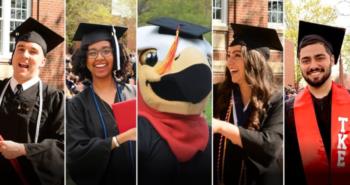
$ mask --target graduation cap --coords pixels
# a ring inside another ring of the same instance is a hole
[[[45,54],[52,50],[62,42],[64,41],[64,38],[36,20],[30,17],[13,31],[10,35],[14,37],[15,37],[16,43],[20,41],[32,42],[36,43],[40,45],[44,53]]]
[[[299,21],[298,45],[298,54],[300,50],[302,43],[308,40],[317,38],[317,39],[321,41],[329,47],[334,56],[335,62],[336,65],[340,53],[345,33],[345,29],[343,28],[324,25],[308,22],[303,21]]]
[[[207,32],[211,31],[210,29],[202,26],[187,22],[167,17],[162,17],[154,19],[153,19],[147,22],[148,23],[154,25],[159,26],[159,28],[158,32],[161,34],[165,34],[176,35],[176,31],[178,27],[180,31],[179,36],[184,38],[197,39],[203,39],[203,34],[207,33]]]
[[[89,45],[95,42],[103,40],[111,40],[115,36],[118,38],[122,37],[122,36],[128,28],[124,27],[109,25],[97,24],[85,23],[80,23],[77,29],[73,38],[74,41],[82,41],[81,45]]]
[[[127,29],[126,27],[115,26],[111,25],[96,24],[86,23],[80,23],[77,29],[73,38],[74,41],[81,41],[81,47],[89,45],[94,43],[98,41],[106,40],[111,41],[112,47],[116,49],[116,52],[113,53],[117,66],[117,70],[121,70],[120,59],[120,51],[118,42],[118,38],[119,38],[124,34]]]
[[[263,56],[264,54],[265,59],[268,60],[270,56],[270,50],[268,49],[272,49],[282,51],[283,49],[282,45],[280,41],[277,33],[276,30],[268,28],[259,27],[247,25],[232,23],[231,26],[234,32],[233,36],[234,40],[230,43],[230,46],[239,45],[239,44],[243,44],[249,49],[247,50],[253,49],[258,50]]]
[[[234,37],[233,35],[234,40],[231,42],[230,46],[232,46],[243,43],[247,46],[248,49],[251,49],[264,48],[264,47],[276,50],[282,51],[283,49],[282,45],[280,41],[277,33],[276,30],[268,28],[259,27],[233,23],[231,26],[234,32]]]

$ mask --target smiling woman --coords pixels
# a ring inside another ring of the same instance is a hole
[[[228,48],[225,80],[221,83],[214,85],[214,117],[212,126],[214,134],[214,183],[218,185],[223,184],[239,185],[242,184],[253,184],[282,185],[282,136],[283,132],[282,105],[283,97],[280,91],[274,83],[272,71],[268,64],[270,49],[283,50],[277,34],[273,29],[237,24],[232,24],[234,35],[234,39],[230,44]]]
[[[116,74],[124,72],[125,68],[126,59],[122,51],[123,47],[118,43],[118,39],[124,34],[127,28],[109,25],[105,25],[84,23],[80,23],[73,40],[81,41],[81,45],[73,61],[73,72],[80,77],[80,80],[89,80],[92,84],[67,102],[67,167],[72,178],[76,184],[93,185],[98,184],[102,185],[123,184],[129,185],[135,183],[135,149],[136,129],[134,128],[122,133],[117,128],[115,119],[112,110],[112,104],[130,99],[136,97],[136,91],[135,87],[117,79]]]
[[[97,80],[109,79],[107,78],[112,79],[113,59],[111,44],[109,41],[99,41],[89,45],[87,53],[87,58],[86,65],[91,74],[93,82],[98,83]],[[112,102],[108,102],[108,103],[113,104],[113,100]]]

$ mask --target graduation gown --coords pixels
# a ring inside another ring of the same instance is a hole
[[[291,97],[285,104],[285,185],[292,185],[296,184],[301,185],[307,185],[307,180],[305,174],[297,135],[297,131],[295,123],[294,107],[295,97]],[[332,109],[331,111],[332,103],[332,89],[328,95],[321,99],[317,99],[311,95],[314,111],[315,109],[316,119],[319,130],[324,146],[327,158],[330,159],[331,154],[331,117]],[[329,181],[328,184],[332,184]]]
[[[243,147],[242,148],[233,144],[230,140],[226,140],[225,154],[223,157],[224,137],[221,146],[220,145],[221,134],[214,134],[214,184],[218,184],[218,180],[223,178],[224,184],[227,185],[245,184],[250,185],[282,185],[282,165],[283,161],[282,156],[283,132],[283,97],[282,93],[276,93],[273,95],[268,103],[267,113],[262,119],[260,131],[247,130],[245,124],[249,117],[250,113],[250,107],[248,106],[247,110],[243,112],[243,104],[238,86],[233,86],[238,122],[240,135]],[[218,85],[214,85],[214,106],[217,102],[220,95],[218,91]],[[225,120],[227,109],[224,110],[226,111],[220,112],[220,119]],[[233,114],[231,110],[230,122],[233,123]],[[219,153],[219,147],[221,152]]]
[[[86,88],[83,92],[79,93],[67,102],[67,130],[67,167],[71,177],[77,185],[108,185],[123,184],[127,185],[136,183],[135,174],[135,142],[125,142],[115,149],[111,150],[112,137],[119,134],[113,114],[112,110],[109,105],[96,95],[97,100],[103,117],[104,118],[108,137],[104,139],[104,132],[101,126],[99,116],[93,99],[91,95],[90,88]],[[136,97],[135,87],[127,85],[122,86],[122,98],[125,100]],[[117,93],[115,102],[119,101]]]
[[[211,137],[209,139],[206,149],[202,152],[198,152],[192,159],[187,162],[179,162],[171,150],[168,144],[158,133],[152,125],[146,118],[139,116],[138,119],[138,182],[139,185],[190,185],[194,184],[207,185],[211,185]],[[211,136],[211,128],[209,126],[209,136]]]
[[[15,96],[10,86],[7,87],[0,110],[0,133],[5,140],[11,140],[20,143],[24,143],[27,155],[16,158],[21,166],[25,177],[30,185],[59,185],[64,183],[64,107],[64,96],[63,92],[49,87],[43,83],[43,109],[41,119],[39,134],[38,143],[34,143],[36,125],[39,108],[39,82],[17,96]],[[20,179],[7,159],[0,155],[0,184],[9,184],[14,185],[21,184]],[[9,79],[0,82],[0,91],[3,90]]]
[[[294,97],[291,97],[285,104],[285,158],[285,184],[288,185],[288,184],[292,185],[297,184],[301,185],[305,185],[307,184],[305,175],[304,174],[303,166],[299,149],[299,143],[298,145],[297,135],[295,127],[293,107],[294,101]],[[330,124],[330,122],[327,123]],[[324,114],[327,115],[329,114]]]

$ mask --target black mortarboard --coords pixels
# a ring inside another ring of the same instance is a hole
[[[179,31],[179,36],[184,38],[203,39],[203,34],[207,33],[207,32],[211,31],[210,29],[202,26],[183,21],[182,21],[167,17],[162,17],[154,19],[153,19],[147,22],[148,23],[154,25],[159,26],[159,28],[158,32],[162,34],[165,34],[176,35],[176,31],[179,25],[180,33]]]
[[[64,41],[64,38],[36,20],[30,17],[13,31],[10,35],[16,38],[16,44],[18,41],[22,41],[33,42],[39,44],[43,50],[44,54],[45,54],[53,49],[62,42]]]
[[[315,38],[315,35],[319,36],[326,41],[324,44],[328,45],[333,53],[336,65],[338,58],[340,54],[341,49],[345,33],[345,28],[335,27],[319,24],[302,21],[299,21],[298,45],[298,51],[300,51],[299,45],[300,47],[301,42],[305,42],[306,39]]]
[[[271,49],[282,51],[283,49],[282,45],[280,41],[277,33],[276,30],[268,28],[258,27],[240,24],[236,24],[231,24],[231,25],[234,32],[233,38],[235,39],[231,42],[230,46],[233,46],[239,44],[244,43],[248,49],[268,48]]]
[[[95,42],[103,40],[110,40],[112,39],[114,35],[112,27],[113,28],[114,27],[117,38],[119,38],[124,34],[127,29],[126,27],[115,26],[109,25],[98,24],[84,23],[80,23],[77,29],[73,38],[74,41],[82,41],[81,45],[89,45]]]
[[[114,58],[116,62],[117,66],[117,70],[121,70],[120,60],[119,58],[120,54],[118,40],[117,38],[119,38],[124,34],[127,29],[126,27],[115,26],[111,25],[96,24],[86,23],[80,23],[77,29],[73,38],[74,41],[81,41],[81,47],[83,47],[89,45],[98,41],[107,40],[111,41],[112,47],[117,51],[115,52],[114,53]]]

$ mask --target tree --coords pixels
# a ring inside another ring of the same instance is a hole
[[[346,72],[349,73],[350,73],[350,53],[349,55],[350,51],[350,35],[346,35],[343,42],[342,51],[342,59],[344,66]]]
[[[107,1],[109,2],[109,0],[102,0],[98,0],[98,3],[94,1],[78,0],[67,0],[66,11],[67,18],[66,21],[66,43],[68,47],[71,47],[73,43],[72,42],[73,37],[76,30],[80,22],[99,23],[111,23],[112,19],[110,4],[108,7]]]
[[[350,73],[350,34],[346,35],[343,42],[342,51],[342,59],[344,66],[345,71],[348,73]],[[350,0],[340,0],[337,5],[337,11],[339,15],[343,16],[343,19],[347,19],[350,17],[350,13],[348,8],[350,7]],[[347,24],[348,28],[350,26],[349,21]],[[348,29],[347,31],[349,31]]]
[[[136,43],[134,35],[136,35],[136,0],[120,1],[120,2],[125,4],[128,7],[130,7],[131,13],[131,17],[113,16],[112,13],[112,0],[66,0],[66,13],[67,17],[66,26],[66,42],[67,48],[71,48],[73,45],[73,37],[79,23],[84,22],[91,23],[108,24],[121,25],[129,28],[127,34],[133,35],[133,37],[129,37],[128,42],[126,40],[126,35],[121,40],[124,44],[128,44],[128,48],[132,47],[132,49],[135,49],[135,45]]]
[[[313,0],[303,1],[301,0],[297,2],[289,0],[285,1],[286,14],[286,21],[285,19],[286,26],[285,37],[295,43],[297,43],[298,29],[298,24],[299,20],[301,20],[318,23],[323,24],[331,24],[336,20],[337,16],[336,11],[333,7],[326,5],[321,5],[321,0]],[[296,79],[297,84],[302,78],[299,66],[295,63]]]
[[[159,0],[155,1],[147,0],[138,0],[138,26],[146,25],[148,20],[159,17],[170,17],[201,25],[206,27],[211,28],[211,21],[212,17],[211,10],[211,0],[190,0],[186,1],[180,0],[171,0],[173,1],[165,0]],[[211,33],[206,33],[205,38],[211,43]]]

